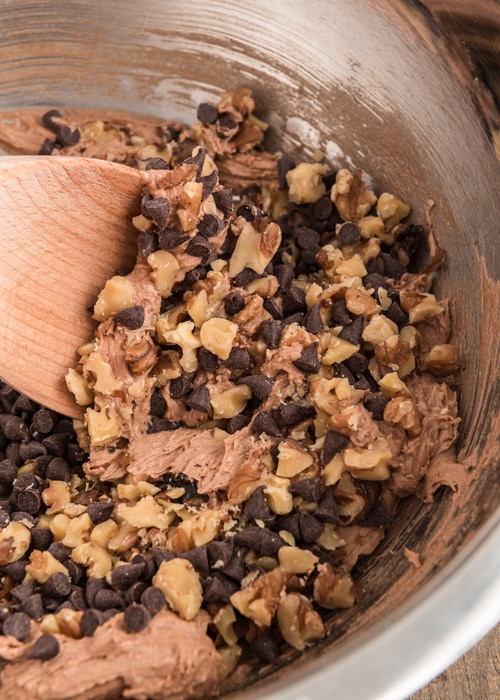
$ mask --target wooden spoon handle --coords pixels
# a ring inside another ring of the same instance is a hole
[[[7,157],[0,157],[0,377],[41,404],[70,416],[77,417],[82,414],[65,386],[64,378],[67,368],[77,363],[76,347],[92,338],[94,327],[89,311],[106,280],[120,270],[130,270],[135,259],[137,231],[131,225],[131,217],[139,212],[142,178],[140,172],[129,167],[87,158],[59,157]]]

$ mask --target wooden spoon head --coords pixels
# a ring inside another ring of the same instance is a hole
[[[139,214],[142,177],[140,172],[129,167],[88,158],[28,157],[0,157],[0,359],[0,377],[15,388],[45,406],[72,417],[81,417],[82,412],[67,389],[64,377],[69,367],[74,367],[78,360],[77,347],[91,339],[96,325],[89,311],[107,279],[120,271],[129,271],[135,261],[137,232],[131,224],[132,215]]]

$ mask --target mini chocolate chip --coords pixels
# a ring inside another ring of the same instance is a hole
[[[343,363],[347,368],[348,370],[354,374],[361,374],[368,369],[368,358],[360,352],[356,352],[348,358]]]
[[[176,399],[182,398],[182,397],[187,395],[191,391],[192,387],[191,381],[185,376],[183,376],[170,380],[169,389],[171,398]]]
[[[46,478],[53,480],[70,482],[72,477],[72,471],[69,465],[65,459],[61,457],[54,457],[50,462],[47,467],[46,472]]]
[[[151,394],[150,403],[150,408],[149,410],[150,414],[162,418],[167,410],[167,404],[164,398],[161,393],[157,389]]]
[[[170,213],[170,203],[168,199],[163,197],[159,197],[147,200],[143,199],[141,202],[141,209],[146,216],[153,220],[159,230],[164,229],[167,225],[168,218]]]
[[[235,276],[233,280],[235,287],[243,287],[257,279],[260,275],[250,268],[245,267],[242,271]]]
[[[318,502],[321,494],[321,479],[318,477],[311,477],[303,479],[291,483],[288,487],[288,491],[293,495],[302,497],[305,501],[312,502]]]
[[[237,380],[237,385],[245,384],[250,387],[253,394],[261,401],[268,397],[272,390],[274,383],[274,379],[264,375],[247,375]]]
[[[148,624],[151,618],[151,615],[147,608],[143,605],[134,603],[125,609],[123,620],[125,629],[129,632],[138,632],[144,629]]]
[[[352,319],[347,309],[346,304],[344,300],[340,300],[333,303],[331,310],[331,318],[333,323],[344,326],[351,325]]]
[[[244,308],[246,303],[244,297],[240,294],[236,292],[230,292],[226,297],[224,301],[224,308],[227,315],[231,317],[240,312]]]
[[[297,231],[296,243],[302,248],[306,249],[312,246],[317,246],[320,241],[320,236],[314,229],[306,227],[300,227]]]
[[[41,443],[35,440],[31,440],[28,442],[19,444],[19,455],[22,460],[26,461],[30,461],[47,454],[47,448]]]
[[[323,447],[321,455],[321,459],[323,466],[326,466],[336,454],[346,448],[349,443],[349,438],[346,436],[336,431],[328,430],[325,435]]]
[[[278,519],[274,526],[274,529],[284,530],[292,534],[295,540],[301,540],[301,535],[299,525],[299,513],[295,512]]]
[[[179,423],[155,416],[151,416],[147,428],[147,434],[152,434],[161,432],[174,430],[179,427]]]
[[[177,248],[189,239],[189,236],[183,232],[172,228],[168,228],[160,232],[158,236],[158,247],[162,250],[170,251]]]
[[[303,325],[308,332],[316,335],[324,331],[324,326],[320,312],[320,304],[315,302],[309,309],[306,314],[304,318]]]
[[[0,509],[0,528],[6,528],[10,521],[10,516],[8,512],[2,509]]]
[[[232,417],[227,423],[226,430],[229,434],[233,434],[237,432],[247,426],[250,422],[250,418],[242,414],[237,415]]]
[[[89,608],[83,612],[83,614],[80,620],[80,624],[81,630],[84,636],[93,636],[98,626],[104,622],[103,616],[101,612],[95,609]]]
[[[17,476],[17,468],[15,464],[11,459],[5,459],[0,462],[0,484],[11,487],[13,483]]]
[[[395,323],[400,327],[405,325],[408,323],[409,317],[403,310],[400,305],[397,301],[393,301],[389,307],[385,312],[385,316]]]
[[[19,443],[15,442],[11,442],[11,443],[7,445],[5,452],[5,458],[10,460],[16,465],[16,469],[22,466],[23,462],[19,455]]]
[[[353,385],[355,389],[358,389],[364,391],[366,390],[371,392],[372,388],[370,384],[370,383],[365,375],[360,375],[356,380]]]
[[[384,272],[387,277],[393,279],[400,279],[403,274],[407,271],[405,267],[394,257],[388,253],[380,253],[380,258],[382,259],[384,266]]]
[[[355,345],[361,346],[363,341],[362,335],[364,328],[364,324],[365,316],[357,316],[353,321],[340,332],[339,337]]]
[[[53,152],[56,145],[56,141],[49,138],[45,138],[39,150],[37,155],[44,156],[51,155]]]
[[[220,569],[227,565],[233,556],[234,548],[234,542],[233,538],[229,537],[222,541],[214,540],[208,544],[207,549],[208,561],[211,568]]]
[[[190,393],[186,400],[186,405],[195,410],[206,413],[210,411],[211,406],[210,401],[210,395],[206,385],[202,385]]]
[[[313,406],[304,406],[292,402],[288,402],[281,405],[279,409],[280,415],[284,426],[292,426],[307,419],[315,417],[316,411]]]
[[[3,635],[10,635],[14,637],[19,641],[24,642],[30,637],[31,631],[31,623],[30,618],[26,613],[20,612],[15,612],[6,619],[3,623]]]
[[[274,419],[269,411],[261,411],[255,415],[253,422],[251,426],[253,432],[258,434],[265,433],[272,436],[279,437],[281,436],[281,432]]]
[[[223,189],[217,191],[213,193],[214,200],[217,208],[221,210],[225,218],[230,217],[233,211],[233,195],[231,189]]]
[[[243,509],[243,515],[250,520],[261,520],[265,522],[274,516],[273,515],[264,494],[265,486],[258,486],[248,499]]]
[[[39,481],[35,475],[31,473],[22,474],[15,480],[13,489],[15,493],[19,493],[27,489],[41,490],[41,486]]]
[[[78,564],[69,558],[65,563],[66,568],[73,584],[79,584],[85,579],[87,574],[86,569],[82,564]]]
[[[149,581],[156,571],[156,567],[152,556],[140,553],[138,553],[133,556],[131,560],[131,564],[140,565],[142,569],[140,579],[144,581]]]
[[[194,236],[191,240],[186,249],[186,253],[194,257],[198,257],[203,258],[209,253],[212,248],[208,240],[199,234]]]
[[[55,133],[59,130],[59,124],[55,120],[59,119],[63,116],[60,111],[56,109],[52,109],[45,112],[42,116],[42,122],[45,127]]]
[[[12,409],[12,413],[19,414],[26,412],[31,414],[38,410],[40,406],[26,395],[21,392],[15,400]]]
[[[132,330],[138,330],[144,324],[145,316],[145,311],[143,305],[138,305],[134,306],[128,307],[115,314],[112,318],[115,323],[121,324]]]
[[[74,129],[67,125],[62,125],[57,132],[57,137],[60,142],[63,146],[72,146],[79,142],[81,135],[79,129],[75,127]]]
[[[280,290],[284,292],[287,290],[291,283],[294,278],[294,271],[289,266],[285,265],[274,265],[274,275],[278,280],[280,286]]]
[[[151,231],[146,231],[139,233],[137,239],[137,247],[139,255],[146,258],[152,253],[158,249],[158,238],[157,234]]]
[[[379,288],[388,289],[387,279],[381,274],[377,272],[373,272],[363,277],[363,284],[367,289],[371,288],[378,292]]]
[[[277,297],[269,297],[264,300],[263,305],[264,309],[269,312],[274,319],[278,320],[283,318],[282,304],[279,303]]]
[[[210,238],[214,237],[218,235],[222,228],[222,222],[216,215],[212,214],[205,214],[201,220],[198,225],[198,230],[201,235],[206,238]]]
[[[320,252],[321,248],[319,245],[312,245],[302,251],[302,261],[305,265],[312,266],[316,264],[317,260],[317,254]]]
[[[168,164],[163,158],[159,157],[153,157],[148,160],[145,167],[145,170],[168,170],[170,169]]]
[[[141,564],[124,564],[120,566],[116,566],[112,571],[111,576],[111,583],[117,590],[124,591],[127,589],[139,580],[143,572],[143,568]]]
[[[233,347],[230,352],[228,357],[223,364],[227,367],[232,370],[240,370],[247,371],[250,369],[251,363],[249,352],[246,348],[238,347]]]
[[[88,503],[87,510],[90,519],[94,525],[104,522],[110,518],[113,512],[115,503],[111,501],[100,502],[102,501]]]
[[[385,407],[387,403],[385,399],[381,395],[373,394],[367,394],[363,399],[363,404],[370,413],[371,413],[374,420],[383,420]]]
[[[347,222],[342,224],[339,230],[338,235],[341,245],[349,246],[354,245],[361,239],[361,231],[358,225],[351,222]]]
[[[218,172],[215,168],[211,173],[207,175],[199,178],[202,184],[202,201],[205,201],[209,195],[213,193],[214,190],[218,183]]]
[[[55,433],[43,439],[42,442],[47,448],[49,453],[55,456],[62,457],[64,456],[66,450],[66,446],[71,436],[67,433]]]
[[[177,557],[188,560],[196,570],[205,575],[209,573],[209,565],[206,545],[192,548],[186,552],[178,553]]]
[[[58,655],[60,648],[58,640],[52,634],[44,633],[37,639],[26,656],[27,659],[32,659],[44,661],[50,660]]]
[[[223,138],[227,138],[230,136],[231,132],[237,129],[237,124],[231,116],[227,115],[222,115],[217,121],[217,126],[216,130],[219,137]]]
[[[125,606],[124,601],[121,595],[116,591],[106,588],[101,588],[95,593],[93,605],[99,610],[106,610],[112,608],[120,610]]]
[[[281,329],[282,327],[280,322],[273,319],[266,319],[261,323],[260,330],[260,334],[262,338],[266,344],[270,349],[274,349],[278,348],[279,343],[281,336]]]
[[[10,589],[10,595],[17,603],[21,603],[28,599],[32,595],[34,594],[36,585],[36,581],[32,580],[18,585]]]
[[[202,266],[198,266],[187,272],[185,277],[185,281],[188,286],[192,285],[196,282],[205,278],[207,274],[207,270]]]
[[[305,292],[300,287],[294,286],[290,286],[283,299],[283,313],[285,317],[300,311],[304,311],[306,307]]]
[[[294,323],[295,323],[302,326],[305,314],[302,312],[297,312],[283,319],[282,324],[282,328],[283,328]]]
[[[307,543],[312,543],[317,541],[323,532],[325,525],[313,515],[306,512],[301,512],[299,515],[299,527],[301,539]]]
[[[0,426],[6,439],[11,441],[18,442],[25,441],[30,438],[30,434],[29,429],[25,422],[20,417],[13,415],[0,415]]]
[[[55,558],[62,563],[71,556],[71,548],[65,545],[60,542],[53,542],[49,547],[48,552]]]
[[[318,506],[314,514],[316,518],[324,522],[335,524],[340,524],[340,517],[337,503],[334,497],[333,489],[327,488],[318,503]]]
[[[292,362],[296,367],[306,373],[315,374],[320,370],[320,363],[317,352],[318,342],[314,342],[301,352],[301,356]]]
[[[214,124],[217,120],[218,116],[218,112],[217,107],[211,104],[207,103],[200,103],[197,110],[197,119],[201,122],[208,124]]]
[[[21,603],[20,610],[28,615],[32,619],[37,621],[42,619],[44,615],[44,606],[41,594],[39,593],[34,593]]]
[[[22,583],[26,575],[25,567],[29,562],[26,560],[18,560],[2,567],[2,572],[10,578],[15,583]]]
[[[42,500],[40,492],[37,490],[28,489],[18,494],[16,500],[18,508],[24,513],[29,513],[30,515],[34,515],[38,513],[42,504]]]
[[[68,601],[70,602],[74,610],[83,611],[87,609],[87,606],[84,589],[79,586],[73,585],[70,593],[68,597]]]
[[[356,380],[351,372],[345,365],[345,363],[333,363],[332,367],[333,367],[335,377],[343,378],[347,379],[350,384],[354,385]]]
[[[154,547],[150,550],[156,567],[158,568],[163,562],[172,560],[175,556],[173,553],[166,549],[159,547]]]
[[[229,561],[220,569],[220,573],[236,581],[241,582],[245,575],[245,571],[246,567],[245,562],[245,557],[247,553],[247,548],[241,548],[233,553],[233,554]]]
[[[142,593],[140,602],[146,607],[152,616],[153,616],[165,608],[166,604],[166,599],[164,593],[160,588],[153,586],[149,586]]]
[[[256,217],[253,211],[254,208],[247,204],[242,204],[244,205],[239,206],[236,212],[236,217],[241,217],[250,222],[254,221]]]
[[[266,664],[275,664],[279,656],[279,646],[277,641],[271,632],[263,632],[254,637],[251,642],[251,646],[252,650],[259,660]]]
[[[215,372],[219,365],[219,358],[215,354],[203,347],[200,347],[198,351],[198,359],[200,367],[204,370],[208,372]]]
[[[45,596],[60,597],[64,597],[68,596],[71,590],[71,582],[68,576],[61,572],[56,572],[42,585],[42,594]]]
[[[204,588],[203,595],[204,601],[208,603],[215,602],[229,603],[231,595],[239,589],[238,583],[218,572],[215,572],[213,576],[208,579]]]
[[[277,170],[279,186],[279,190],[284,190],[288,187],[287,182],[286,175],[288,172],[296,167],[295,163],[289,156],[283,155],[278,159],[277,164]]]
[[[332,213],[333,209],[333,203],[329,196],[322,196],[313,204],[312,209],[312,213],[314,217],[320,221],[324,221],[328,219]]]
[[[272,556],[276,554],[281,547],[286,545],[286,542],[278,535],[265,527],[251,526],[236,534],[234,538],[236,544],[240,546],[247,547],[255,551],[260,556]]]

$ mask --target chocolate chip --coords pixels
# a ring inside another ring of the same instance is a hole
[[[31,624],[30,617],[26,614],[22,612],[15,612],[6,619],[3,624],[3,635],[10,635],[14,637],[19,641],[24,642],[30,637],[31,631]]]
[[[254,221],[256,217],[253,211],[253,207],[247,204],[242,204],[244,205],[239,206],[236,212],[236,217],[241,217],[250,222]]]
[[[110,501],[101,502],[101,501],[88,503],[87,510],[90,519],[94,525],[104,522],[110,518],[113,512],[114,508],[114,502],[110,500]]]
[[[368,289],[373,288],[377,293],[380,288],[388,289],[387,279],[384,276],[377,272],[373,272],[363,277],[363,285]]]
[[[93,605],[99,610],[103,611],[111,608],[121,610],[124,606],[124,601],[121,595],[115,591],[107,588],[101,588],[95,593]]]
[[[273,515],[264,494],[265,486],[259,486],[253,492],[247,501],[243,509],[243,515],[250,520],[261,520],[265,522],[274,516]]]
[[[347,309],[346,304],[344,300],[340,300],[333,303],[331,310],[331,315],[332,323],[344,326],[351,325],[352,319]]]
[[[250,369],[251,363],[249,352],[246,348],[238,347],[233,347],[230,352],[229,356],[224,362],[225,366],[232,370],[240,370],[247,371]]]
[[[55,456],[63,457],[65,453],[67,444],[70,438],[70,434],[66,433],[55,433],[43,439],[42,442],[47,448],[49,453]]]
[[[360,352],[356,352],[344,361],[344,365],[346,366],[348,370],[354,374],[361,374],[368,369],[368,358]]]
[[[147,626],[151,618],[151,615],[147,608],[143,605],[134,603],[134,604],[128,606],[125,610],[123,620],[124,626],[127,631],[132,633],[141,631]]]
[[[223,189],[217,191],[213,193],[214,200],[217,208],[221,210],[225,218],[230,217],[233,211],[233,195],[231,189]]]
[[[313,204],[312,209],[312,213],[314,217],[320,221],[324,221],[329,218],[333,211],[333,203],[329,196],[322,196]]]
[[[2,567],[2,572],[10,578],[15,583],[21,583],[24,579],[26,575],[26,566],[29,562],[26,560],[18,560]]]
[[[382,259],[384,266],[384,272],[387,277],[393,279],[400,279],[403,274],[407,271],[405,267],[394,257],[388,253],[380,253],[380,258]]]
[[[15,464],[11,459],[5,459],[0,462],[0,484],[6,486],[12,486],[13,483],[17,476],[17,468]]]
[[[62,125],[57,132],[58,139],[63,146],[72,146],[79,142],[81,135],[79,129],[75,127],[74,129],[67,125]]]
[[[363,341],[362,335],[364,328],[364,324],[365,316],[357,316],[353,321],[340,332],[339,337],[355,345],[361,346]]]
[[[73,584],[78,584],[86,579],[86,568],[82,564],[78,564],[70,559],[65,561],[65,565],[71,580]]]
[[[283,313],[282,304],[280,304],[277,298],[273,297],[269,297],[264,300],[263,305],[264,309],[269,312],[274,319],[278,320],[283,318]]]
[[[87,609],[87,606],[84,589],[79,586],[73,585],[70,595],[68,596],[68,600],[71,604],[73,609],[80,611],[83,611]]]
[[[250,387],[253,394],[262,401],[269,396],[274,384],[274,379],[264,375],[247,375],[237,380],[237,385],[245,384]]]
[[[258,658],[261,661],[266,664],[274,664],[279,657],[279,646],[277,641],[271,632],[263,632],[254,637],[251,643],[252,650]]]
[[[235,286],[239,287],[243,287],[257,279],[260,275],[250,268],[246,267],[239,273],[234,277],[233,281]]]
[[[286,545],[286,542],[278,535],[267,528],[255,526],[251,526],[236,534],[234,538],[236,544],[240,546],[247,547],[255,551],[260,556],[272,556],[276,554],[281,547]]]
[[[191,270],[186,273],[185,280],[186,284],[190,286],[196,282],[205,278],[207,274],[207,270],[202,266],[197,266]]]
[[[220,569],[220,573],[236,581],[241,582],[245,575],[246,571],[245,557],[247,553],[247,548],[241,548],[233,553],[233,554],[229,561]]]
[[[186,249],[186,253],[191,256],[196,257],[205,258],[212,249],[212,248],[208,240],[199,234],[194,236],[191,240]]]
[[[56,120],[61,119],[62,115],[60,111],[56,109],[52,109],[45,112],[42,116],[42,122],[45,127],[57,134],[59,128],[59,124]]]
[[[297,312],[304,311],[306,307],[305,292],[300,287],[294,286],[290,286],[283,299],[283,313],[285,317],[289,316]]]
[[[203,598],[206,603],[215,602],[229,603],[231,595],[233,595],[239,588],[238,583],[218,572],[216,572],[213,576],[208,579],[203,592]]]
[[[162,418],[167,410],[167,404],[164,398],[160,392],[157,390],[151,394],[150,402],[150,406],[149,410],[150,414]]]
[[[152,616],[153,616],[165,608],[166,604],[166,599],[162,590],[154,586],[148,586],[141,595],[141,602],[148,610]]]
[[[28,599],[35,592],[36,582],[33,580],[17,585],[10,589],[10,595],[17,603],[21,603]]]
[[[48,550],[50,554],[60,562],[64,563],[66,559],[70,558],[71,554],[71,548],[67,546],[62,544],[62,542],[53,542],[50,546]]]
[[[131,560],[131,564],[140,565],[142,570],[141,577],[140,575],[141,580],[149,581],[156,571],[156,567],[152,556],[140,553],[138,553],[133,556]]]
[[[154,547],[150,550],[156,567],[158,568],[163,562],[167,561],[171,561],[175,555],[168,550],[160,547]]]
[[[339,432],[328,429],[325,435],[323,447],[321,455],[321,459],[323,466],[327,465],[335,455],[347,447],[349,443],[349,438]]]
[[[179,427],[179,423],[155,416],[151,416],[147,428],[147,434],[152,434],[161,432],[174,430]]]
[[[186,400],[186,405],[195,410],[206,413],[210,411],[211,404],[210,403],[210,395],[206,385],[202,385],[190,393]]]
[[[176,399],[182,398],[182,397],[188,395],[192,388],[191,382],[186,376],[182,376],[177,378],[170,380],[169,389],[171,398]]]
[[[214,124],[217,120],[218,116],[218,112],[217,107],[211,104],[207,103],[200,103],[197,110],[197,119],[201,122],[208,124]]]
[[[299,358],[293,361],[294,365],[306,373],[315,374],[320,370],[320,363],[317,352],[318,342],[314,342],[305,349],[302,352]]]
[[[199,222],[198,226],[198,230],[200,234],[206,238],[210,238],[214,237],[218,235],[222,228],[222,222],[216,215],[212,214],[205,214],[201,221]]]
[[[71,590],[71,581],[63,572],[56,572],[42,585],[42,593],[44,596],[59,597],[64,597],[68,596]]]
[[[128,307],[115,314],[112,318],[115,323],[124,325],[131,330],[137,330],[144,324],[145,316],[145,311],[143,306],[139,305]]]
[[[304,318],[303,325],[308,332],[316,335],[324,331],[324,326],[320,312],[320,304],[315,302],[309,309]]]
[[[280,287],[280,289],[283,293],[287,290],[291,283],[294,278],[294,271],[289,266],[285,265],[274,265],[274,275],[278,280]]]
[[[377,499],[362,522],[363,526],[374,527],[388,527],[392,525],[394,521],[394,516],[389,511],[384,503],[379,499]]]
[[[237,123],[229,115],[225,115],[220,117],[217,121],[217,135],[221,138],[228,138],[231,134],[231,132],[237,129]]]
[[[225,540],[219,541],[215,540],[209,543],[207,547],[208,560],[211,568],[220,569],[227,565],[233,556],[234,548],[234,542],[233,538],[226,538]]]
[[[163,158],[159,157],[153,157],[148,160],[145,167],[145,170],[168,170],[170,169],[168,164]]]
[[[81,630],[84,636],[93,636],[98,626],[104,622],[103,617],[101,612],[97,610],[91,608],[84,611],[82,616],[80,620],[80,624]]]
[[[140,579],[143,571],[143,568],[141,564],[124,564],[120,566],[116,566],[112,571],[111,576],[111,583],[117,590],[122,591],[126,590]]]
[[[292,426],[315,416],[317,412],[313,406],[304,406],[292,402],[288,402],[281,405],[279,409],[280,415],[284,426]]]
[[[318,506],[314,514],[316,518],[323,522],[334,524],[340,524],[340,517],[338,507],[334,497],[333,489],[327,488],[318,503]]]
[[[351,222],[347,222],[342,224],[339,230],[338,235],[341,245],[347,246],[351,246],[356,244],[361,238],[361,231],[358,225]]]
[[[318,233],[313,229],[308,227],[300,227],[297,231],[296,243],[302,248],[306,249],[312,246],[317,246],[320,241],[320,237]]]
[[[312,266],[316,264],[317,260],[317,254],[320,252],[321,248],[319,245],[312,245],[302,251],[302,263],[308,266]],[[310,273],[307,270],[306,273]]]
[[[161,231],[158,237],[158,247],[162,250],[170,251],[175,249],[181,245],[189,239],[189,236],[183,232],[172,228],[168,228]]]
[[[44,661],[50,660],[58,655],[60,648],[57,638],[50,634],[44,633],[37,639],[26,656],[27,659],[32,659]]]
[[[277,170],[279,186],[279,190],[285,190],[287,186],[286,174],[291,170],[295,168],[296,166],[295,162],[289,157],[284,155],[278,159],[277,164]]]
[[[12,413],[18,414],[22,414],[24,412],[32,414],[40,408],[40,406],[26,395],[21,393],[16,398],[12,407]]]
[[[291,483],[288,487],[288,491],[294,496],[301,496],[305,501],[312,502],[318,502],[321,494],[321,479],[318,477],[311,477],[303,479]]]
[[[373,394],[367,394],[363,399],[363,404],[370,413],[371,413],[374,420],[383,420],[384,416],[384,410],[387,402],[381,395]]]
[[[29,472],[20,475],[14,482],[13,489],[15,493],[19,493],[25,490],[29,489],[40,490],[41,486],[39,481],[35,475]]]
[[[140,232],[137,238],[137,246],[138,252],[143,258],[147,258],[151,253],[155,252],[158,248],[158,237],[156,233],[150,231]]]
[[[197,182],[201,174],[207,153],[206,149],[197,146],[196,152],[191,156],[184,160],[184,164],[193,165],[197,165]]]
[[[65,459],[61,457],[54,457],[50,462],[47,467],[46,472],[46,478],[51,480],[62,481],[70,482],[72,477],[72,471],[69,465]]]
[[[218,356],[213,353],[205,348],[201,346],[198,351],[198,359],[200,367],[204,370],[208,372],[215,372],[219,365],[219,360]]]
[[[12,415],[0,415],[0,426],[6,439],[10,441],[19,442],[30,439],[30,435],[28,427],[25,422],[20,417]]]
[[[207,548],[206,546],[199,546],[182,553],[177,554],[178,557],[188,560],[196,570],[203,574],[208,574],[209,570],[209,565],[208,561]]]
[[[281,432],[271,414],[267,411],[261,411],[255,415],[253,422],[251,426],[253,432],[258,434],[263,433],[277,437],[281,437]]]
[[[387,318],[388,318],[395,323],[400,327],[405,325],[408,323],[409,317],[403,310],[400,305],[397,301],[393,301],[387,310],[384,312]]]
[[[170,213],[170,203],[168,199],[163,197],[159,197],[151,199],[143,199],[141,202],[141,209],[146,216],[153,220],[159,229],[164,229],[167,225],[168,218]]]
[[[21,603],[20,610],[26,614],[32,619],[37,621],[42,619],[45,613],[44,608],[42,597],[41,593],[34,593]]]
[[[226,297],[224,301],[224,308],[227,315],[231,317],[240,312],[245,306],[245,298],[240,294],[236,292],[230,292]]]
[[[299,513],[299,523],[300,537],[304,542],[309,543],[315,542],[320,538],[322,533],[323,533],[324,527],[323,523],[310,513],[304,512]]]
[[[39,150],[37,155],[43,156],[47,156],[52,154],[56,145],[56,141],[49,138],[45,138]]]
[[[226,430],[229,434],[233,434],[237,432],[247,426],[250,422],[250,418],[242,414],[237,415],[232,417],[227,423]]]
[[[343,378],[347,379],[350,384],[354,385],[356,381],[355,377],[353,375],[350,370],[346,367],[344,363],[333,363],[332,367],[333,367],[335,377]]]
[[[364,391],[366,390],[371,392],[372,388],[370,384],[370,383],[365,375],[360,375],[356,380],[353,385],[355,389],[358,389]]]
[[[278,348],[279,343],[281,336],[281,329],[282,327],[280,322],[273,319],[266,319],[261,323],[260,330],[260,334],[262,338],[266,344],[270,349],[274,349]]]
[[[39,512],[42,502],[41,495],[39,491],[31,490],[26,490],[17,495],[17,507],[24,512],[31,514],[36,514]]]
[[[47,454],[47,448],[41,443],[35,440],[31,440],[28,442],[19,444],[19,455],[22,460],[26,461],[30,461]],[[32,430],[31,425],[29,430]]]

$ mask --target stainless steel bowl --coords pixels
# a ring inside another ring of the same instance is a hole
[[[499,360],[500,276],[500,168],[493,148],[496,111],[488,92],[479,86],[462,45],[451,42],[436,19],[449,20],[446,3],[432,2],[436,16],[412,0],[298,0],[253,2],[153,0],[140,6],[132,0],[50,0],[35,2],[4,0],[0,6],[0,110],[34,105],[111,107],[190,120],[199,101],[215,99],[222,88],[243,85],[252,86],[263,117],[272,124],[272,144],[289,152],[310,155],[319,144],[331,161],[355,163],[373,176],[378,187],[395,192],[409,203],[420,221],[430,198],[436,202],[432,215],[435,235],[448,256],[437,283],[439,293],[451,298],[454,337],[462,362],[460,398],[462,430],[459,448],[467,482],[454,494],[443,489],[433,505],[408,499],[382,547],[359,569],[366,596],[358,608],[333,616],[328,639],[269,674],[233,691],[238,697],[311,698],[403,699],[451,663],[500,619],[500,513],[498,509],[500,414]],[[422,568],[412,567],[404,555],[405,546],[422,553]]]

